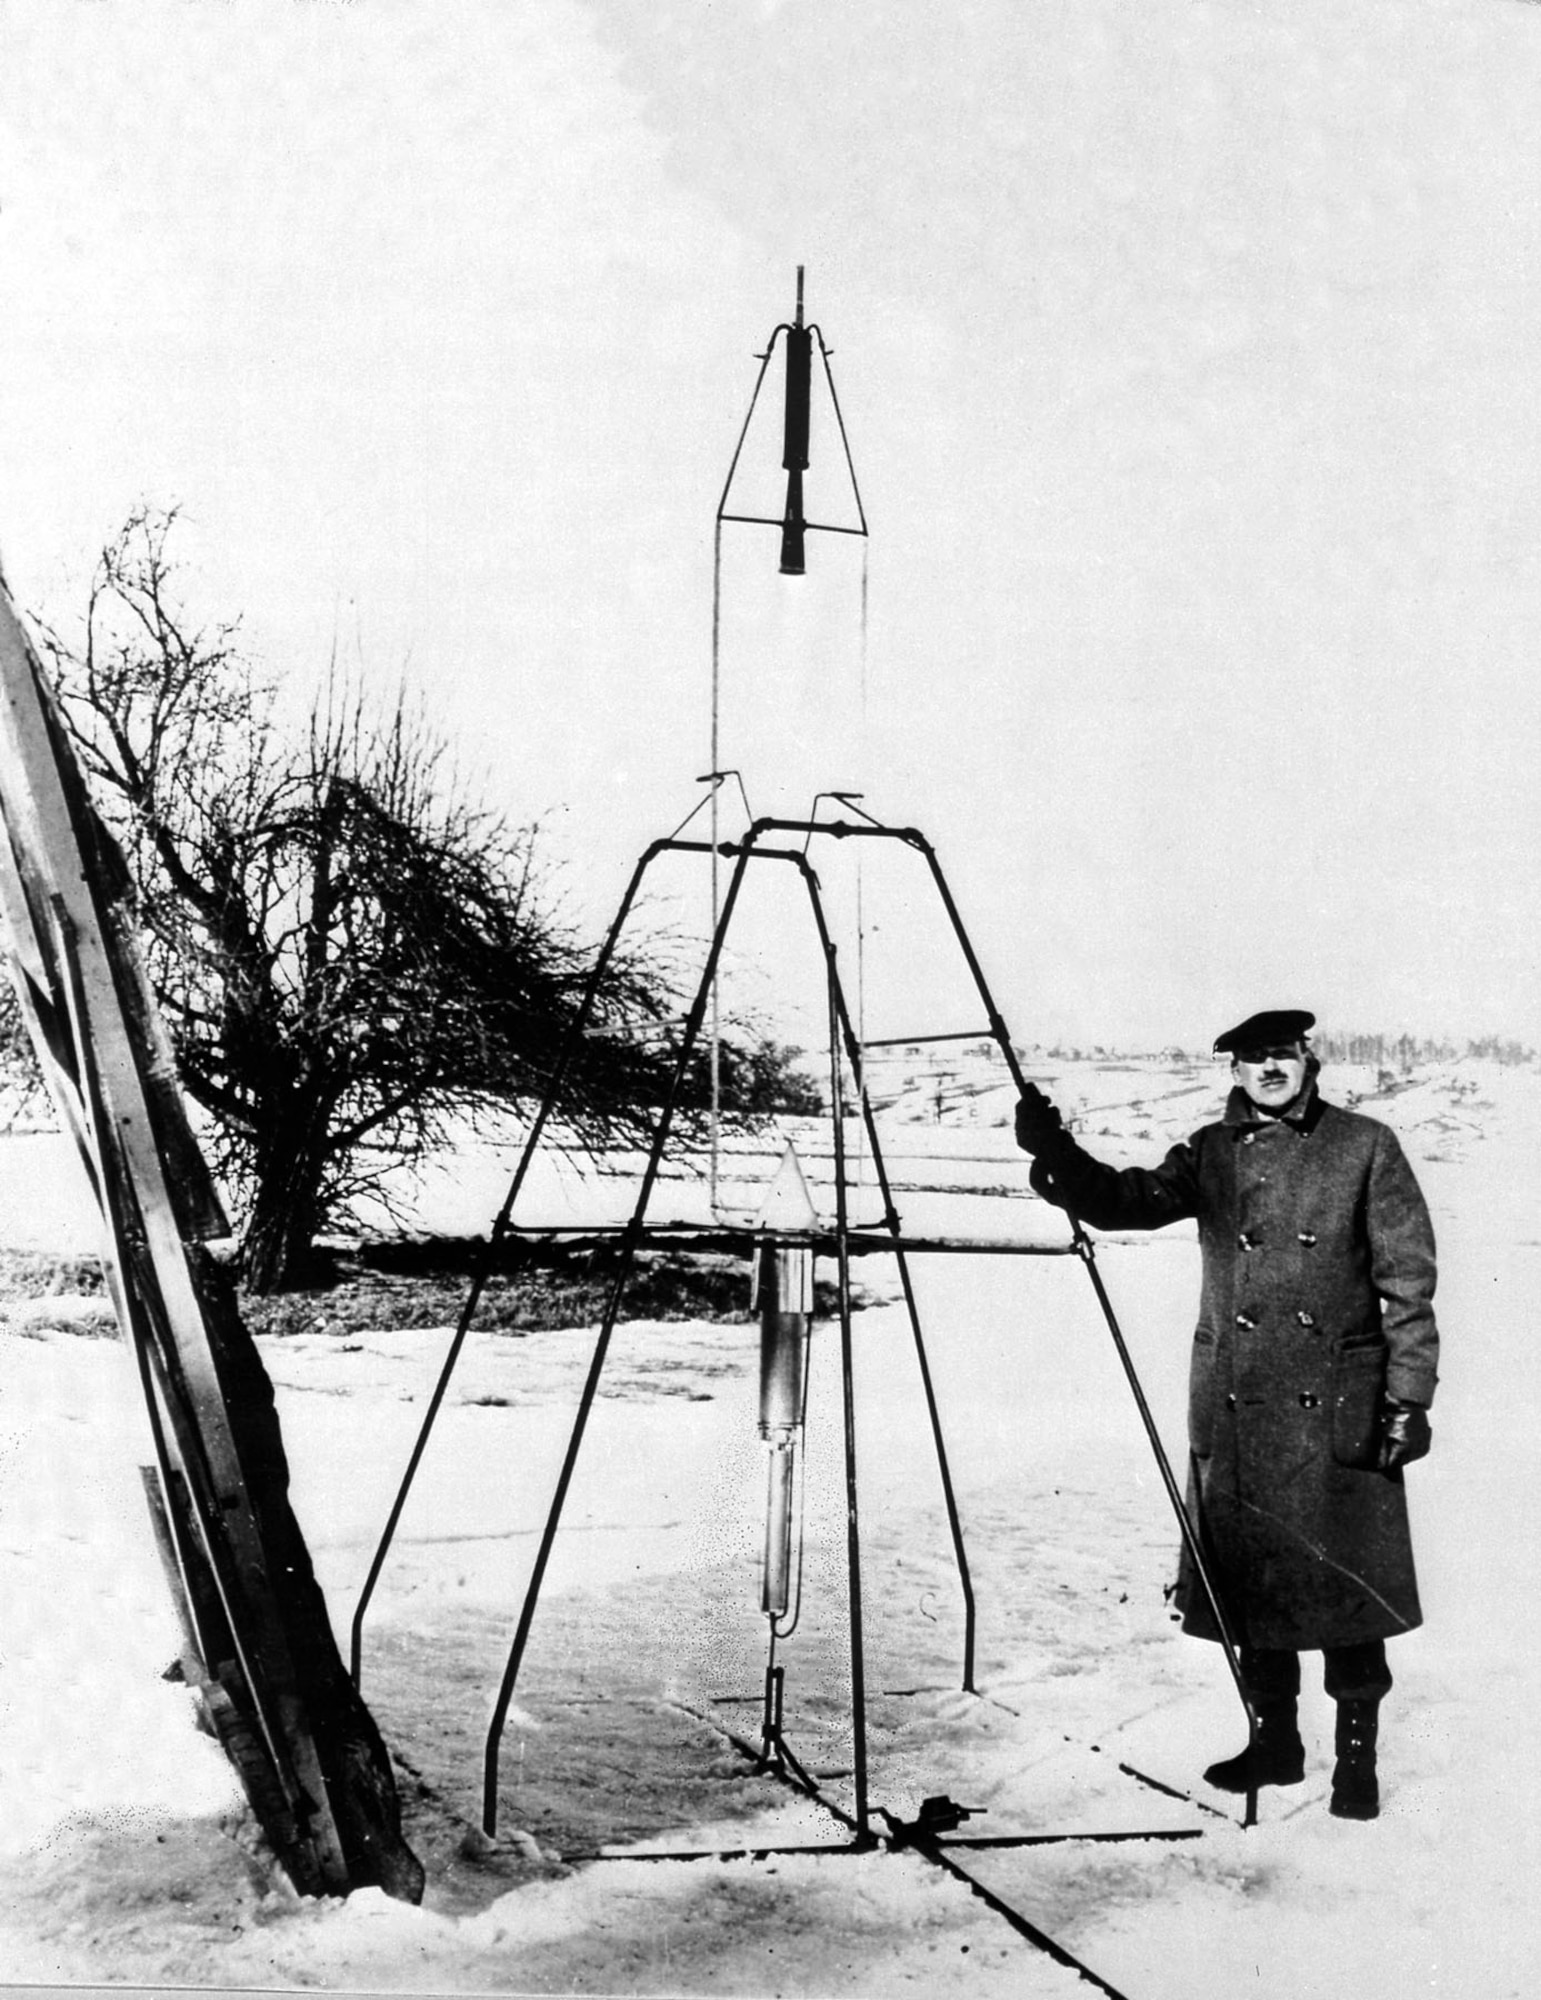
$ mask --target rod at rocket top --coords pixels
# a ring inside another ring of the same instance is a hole
[[[782,529],[780,572],[788,576],[805,574],[805,518],[803,508],[802,475],[808,469],[811,395],[812,331],[803,321],[803,267],[797,267],[797,298],[795,323],[786,329],[783,468],[789,473]]]

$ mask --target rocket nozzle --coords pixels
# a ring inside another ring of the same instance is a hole
[[[780,574],[799,576],[805,574],[805,525],[802,502],[802,470],[789,470],[786,502],[782,530]]]

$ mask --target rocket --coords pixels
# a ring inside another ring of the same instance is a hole
[[[803,475],[809,464],[812,344],[812,329],[804,324],[803,267],[798,266],[795,322],[785,329],[785,379],[783,445],[783,467],[788,476],[782,531],[780,572],[785,575],[805,574],[805,542],[806,524],[803,508]]]
[[[777,527],[781,530],[780,573],[791,577],[805,574],[806,534],[823,531],[867,538],[868,528],[821,328],[804,317],[804,266],[797,266],[794,320],[777,325],[760,359],[761,367],[717,507],[719,558],[721,525],[731,522]],[[732,511],[729,505],[745,443],[778,341],[783,342],[784,375],[782,468],[788,477],[782,516]],[[804,475],[809,470],[814,346],[819,353],[857,520],[847,524],[808,520],[804,510]]]

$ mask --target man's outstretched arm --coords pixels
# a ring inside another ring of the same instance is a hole
[[[1070,1211],[1094,1227],[1152,1229],[1197,1213],[1197,1180],[1192,1142],[1176,1145],[1156,1169],[1116,1169],[1090,1156],[1067,1132],[1059,1110],[1038,1086],[1028,1083],[1016,1111],[1016,1142],[1035,1159],[1030,1178],[1034,1190],[1047,1200]]]

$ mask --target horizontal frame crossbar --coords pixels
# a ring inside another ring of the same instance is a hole
[[[745,1226],[678,1223],[634,1230],[622,1224],[589,1226],[575,1229],[504,1226],[503,1239],[574,1245],[627,1238],[639,1247],[686,1248],[710,1247],[726,1254],[749,1255],[759,1244],[785,1239],[824,1255],[836,1256],[843,1241],[850,1254],[872,1255],[886,1252],[1065,1257],[1079,1254],[1075,1244],[1045,1244],[1016,1241],[893,1234],[883,1229],[848,1229],[843,1238],[834,1230],[783,1232]]]
[[[864,538],[869,533],[865,527],[805,521],[801,524],[806,531],[833,532]],[[755,516],[735,513],[723,513],[718,516],[721,521],[770,526],[780,528],[785,525],[783,518]]]
[[[864,1051],[892,1047],[904,1047],[952,1042],[975,1041],[991,1038],[991,1029],[987,1025],[965,1030],[863,1039],[861,1046]]]

